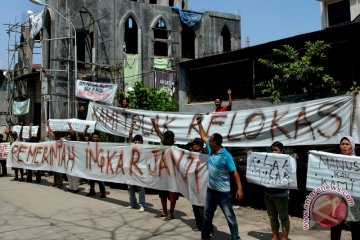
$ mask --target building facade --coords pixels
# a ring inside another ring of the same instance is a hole
[[[43,17],[42,46],[43,59],[42,66],[42,92],[45,108],[49,110],[47,116],[42,119],[74,117],[76,110],[74,102],[74,85],[75,79],[87,80],[97,82],[117,83],[123,91],[127,91],[137,81],[143,81],[149,86],[154,87],[156,83],[154,72],[158,69],[176,74],[179,62],[239,49],[241,41],[240,36],[240,17],[237,15],[215,12],[196,13],[188,10],[188,0],[182,0],[111,0],[105,1],[83,0],[47,0]]]
[[[321,17],[322,29],[339,24],[355,20],[359,16],[360,12],[360,2],[357,0],[317,0],[320,1]]]

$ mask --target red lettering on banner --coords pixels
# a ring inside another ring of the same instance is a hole
[[[60,152],[61,156],[60,161],[58,163],[59,168],[61,166],[66,166],[66,146],[63,145],[63,148],[61,150],[61,154]]]
[[[185,176],[183,175],[181,170],[180,167],[180,163],[182,160],[184,156],[184,151],[182,150],[180,150],[180,153],[178,158],[176,160],[176,157],[173,152],[171,148],[169,148],[169,154],[171,159],[174,166],[174,174],[176,177],[176,169],[180,174],[180,175],[186,184],[187,183],[188,169],[189,167],[187,169],[185,172]],[[190,164],[188,166],[191,166],[191,161]]]
[[[342,123],[342,119],[337,115],[333,113],[336,110],[341,107],[339,104],[335,104],[330,103],[326,104],[325,104],[319,107],[318,114],[320,116],[324,117],[328,117],[335,120],[335,130],[331,132],[325,132],[320,129],[321,128],[317,129],[317,130],[320,135],[324,137],[329,138],[336,135],[339,131],[341,129]],[[330,108],[335,108],[335,109],[328,111]]]
[[[75,152],[75,145],[71,145],[73,146],[68,146],[68,152],[66,164],[66,169],[68,169],[69,163],[71,160],[72,164],[71,168],[70,170],[72,171],[75,165],[75,161],[76,157]]]
[[[200,168],[202,162],[198,159],[197,158],[196,165],[195,173],[196,185],[196,191],[199,195],[200,191],[200,184],[201,184],[199,176]]]
[[[283,127],[278,124],[278,121],[286,115],[288,114],[288,111],[287,111],[281,115],[283,116],[278,117],[278,112],[276,109],[274,112],[274,117],[272,121],[271,130],[272,140],[274,140],[275,136],[275,130],[278,129],[288,138],[290,139],[291,137],[288,131]]]
[[[24,160],[20,159],[20,155],[23,153],[26,153],[28,148],[27,146],[21,144],[17,145],[19,146],[18,155],[18,160],[16,161],[20,162],[24,162]]]
[[[308,127],[310,129],[311,135],[314,141],[315,139],[315,137],[313,129],[311,125],[313,124],[311,122],[307,120],[306,115],[306,110],[304,106],[303,109],[298,115],[298,117],[295,123],[295,140],[297,137],[297,135],[300,127],[303,126]]]
[[[114,174],[114,171],[112,165],[112,160],[115,155],[116,155],[116,151],[115,151],[111,154],[110,155],[110,150],[108,150],[107,153],[107,158],[105,166],[106,166],[106,173],[109,174],[109,168],[111,172],[111,174]]]
[[[48,158],[49,148],[48,146],[44,146],[44,150],[42,156],[42,163],[47,162],[45,163],[49,164]]]
[[[150,164],[147,165],[148,172],[150,176],[161,176],[161,173],[164,168],[167,172],[169,177],[170,176],[171,176],[170,170],[166,162],[166,158],[164,150],[158,149],[157,149],[152,150],[155,162],[154,165],[154,169],[151,169]]]
[[[261,132],[263,128],[265,123],[265,119],[266,119],[264,114],[262,113],[254,113],[250,115],[246,118],[246,121],[244,129],[244,135],[249,139],[253,139],[257,137]],[[259,120],[261,120],[259,124],[258,122],[259,129],[254,130],[250,131],[247,130],[249,126],[252,122],[256,122],[255,121],[258,116],[262,119]]]
[[[50,149],[50,165],[54,165],[53,164],[54,159],[58,161],[58,166],[60,166],[60,160],[62,152],[62,148],[63,144],[61,141],[57,141],[56,144],[52,145]]]
[[[138,147],[132,146],[131,153],[130,165],[128,171],[130,176],[132,176],[132,170],[133,166],[135,170],[141,177],[143,174],[143,173],[140,168],[139,168],[137,164],[139,161],[141,157],[141,153]]]
[[[199,159],[195,157],[198,155],[190,154],[192,153],[187,154],[187,158],[185,155],[185,151],[181,150],[178,158],[176,158],[171,148],[170,151],[171,160],[172,160],[174,166],[174,175],[176,175],[176,169],[180,174],[180,175],[185,183],[188,184],[188,176],[190,171],[193,164],[196,164],[196,168],[194,173],[195,175],[195,179],[196,189],[197,193],[200,193],[200,183],[199,172],[199,168],[202,162],[197,160]],[[185,165],[185,174],[183,174],[183,172],[180,166],[180,164],[185,157],[188,160]]]
[[[103,149],[99,149],[98,144],[96,141],[95,146],[95,154],[92,149],[93,148],[86,148],[86,157],[87,165],[86,163],[87,168],[91,169],[91,162],[94,161],[97,165],[97,166],[101,168],[102,166],[102,164],[99,164],[99,156],[103,151]]]
[[[159,176],[161,176],[162,171],[165,169],[169,177],[170,175],[171,177],[171,172],[168,166],[166,159],[166,151],[162,151],[162,152],[159,164]],[[167,148],[170,150],[171,152],[171,148]]]
[[[159,159],[161,155],[162,151],[159,149],[156,148],[152,150],[152,153],[154,157],[154,167],[155,168],[151,169],[150,162],[147,167],[148,170],[148,174],[153,177],[158,175],[158,165]]]
[[[120,150],[119,158],[118,161],[116,169],[116,174],[118,174],[118,171],[120,168],[124,176],[125,174],[125,172],[123,167],[124,163],[123,165],[124,159],[124,154],[123,150]]]
[[[19,150],[18,145],[14,144],[13,145],[11,149],[11,155],[12,161],[16,160],[14,161],[18,162],[19,154]]]

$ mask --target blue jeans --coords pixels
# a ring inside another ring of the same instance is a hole
[[[208,188],[207,191],[205,207],[202,227],[202,231],[201,235],[202,239],[210,239],[210,237],[212,226],[212,221],[218,204],[225,215],[229,227],[231,232],[231,240],[240,239],[238,232],[238,227],[235,214],[233,210],[231,198],[231,192],[222,192],[218,191]]]
[[[131,207],[136,208],[137,206],[137,201],[135,193],[138,188],[139,194],[139,203],[140,207],[145,207],[145,189],[146,188],[133,185],[128,185],[129,200],[130,202]]]

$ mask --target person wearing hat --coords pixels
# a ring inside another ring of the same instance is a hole
[[[179,193],[172,192],[159,190],[159,198],[161,199],[162,211],[157,217],[164,217],[164,220],[167,221],[173,219],[174,219],[174,212],[176,204],[176,200],[177,201],[179,197]],[[160,130],[156,122],[156,119],[152,118],[151,121],[154,129],[156,133],[160,139],[162,144],[165,146],[170,146],[174,145],[175,141],[175,135],[173,131],[168,130],[163,133]],[[168,212],[167,207],[167,199],[169,199],[170,203],[170,209]]]

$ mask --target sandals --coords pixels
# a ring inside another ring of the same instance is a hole
[[[175,216],[166,216],[164,219],[164,221],[169,221],[175,218],[173,217]]]
[[[155,216],[155,218],[158,218],[165,217],[167,216],[163,213],[161,213]]]

